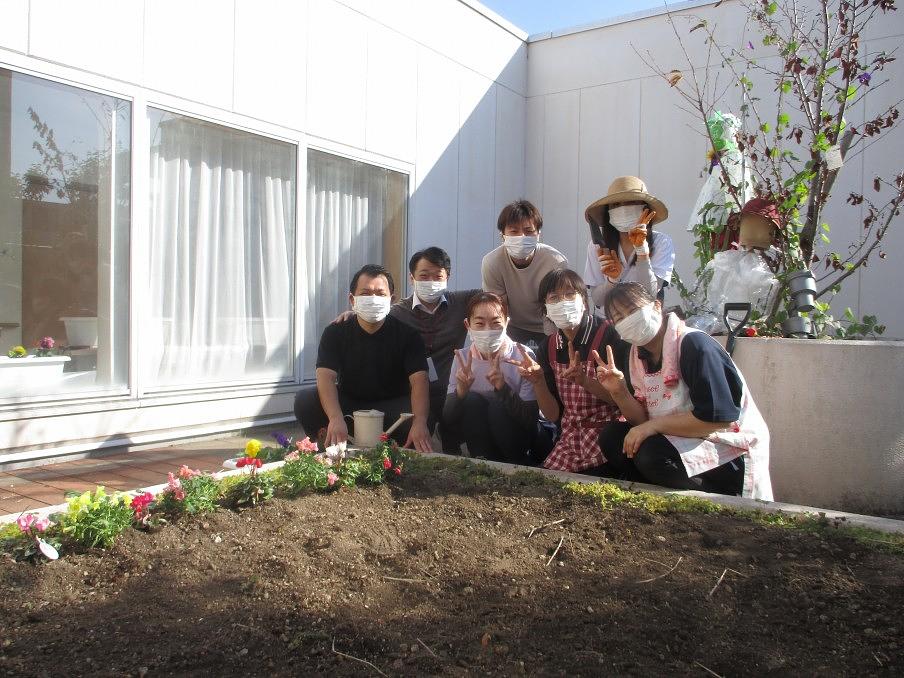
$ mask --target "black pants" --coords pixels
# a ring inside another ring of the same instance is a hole
[[[744,471],[744,461],[742,457],[695,476],[688,476],[676,449],[664,435],[657,434],[646,439],[640,446],[633,459],[629,459],[623,452],[624,440],[632,425],[624,422],[613,422],[601,431],[599,440],[601,448],[608,461],[609,476],[634,481],[648,483],[681,490],[695,490],[728,495],[740,495],[743,487]]]
[[[530,428],[513,418],[498,399],[478,393],[469,392],[461,403],[461,417],[456,421],[444,420],[443,424],[466,443],[471,456],[478,456],[495,461],[534,466],[539,465],[551,450],[552,445],[545,435],[538,432],[536,424]]]
[[[307,435],[315,440],[321,428],[327,427],[328,418],[321,405],[317,388],[301,389],[296,395],[294,406],[295,415]],[[394,424],[402,412],[411,412],[411,401],[408,395],[392,399],[363,401],[350,398],[339,393],[339,403],[344,415],[350,415],[356,410],[374,409],[384,412],[384,430]],[[400,445],[405,444],[411,425],[410,419],[398,427],[391,435]],[[345,419],[351,435],[354,435],[353,419]]]

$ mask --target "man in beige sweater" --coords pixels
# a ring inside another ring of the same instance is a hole
[[[536,350],[542,347],[546,335],[552,333],[554,327],[547,330],[544,324],[543,308],[538,298],[539,282],[550,270],[568,267],[567,257],[554,248],[539,242],[543,222],[540,213],[532,203],[524,199],[513,202],[502,209],[496,224],[502,240],[501,245],[486,255],[482,261],[482,286],[485,291],[494,293],[506,299],[511,320],[506,331],[509,337]]]

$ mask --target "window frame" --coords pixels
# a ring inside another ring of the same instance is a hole
[[[0,399],[0,422],[42,417],[124,411],[156,405],[188,404],[227,399],[233,394],[248,396],[291,393],[313,380],[303,378],[302,350],[318,350],[303,346],[306,318],[298,311],[303,285],[298,269],[307,211],[307,151],[312,149],[404,174],[407,178],[404,243],[401,254],[405,271],[407,250],[410,245],[412,205],[415,188],[415,163],[309,134],[300,129],[268,122],[254,117],[112,78],[0,48],[0,68],[91,92],[125,100],[131,104],[131,193],[128,293],[128,386],[114,390],[63,397],[56,395]],[[214,383],[197,386],[148,388],[142,381],[140,359],[142,344],[141,328],[144,321],[140,309],[146,308],[145,277],[147,273],[146,256],[149,234],[149,157],[150,130],[147,113],[149,107],[155,108],[291,144],[296,149],[295,233],[292,354],[294,363],[293,378],[276,381],[249,381]]]

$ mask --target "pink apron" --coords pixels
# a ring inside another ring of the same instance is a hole
[[[704,438],[689,438],[670,435],[665,436],[678,451],[687,474],[691,477],[715,468],[741,456],[746,464],[742,496],[771,501],[773,497],[768,467],[769,459],[769,430],[739,371],[742,387],[741,413],[738,420],[729,425],[725,431],[717,431]],[[654,374],[647,374],[636,346],[632,346],[629,359],[631,380],[637,399],[645,406],[650,418],[654,419],[672,414],[692,411],[693,407],[687,386],[680,376],[680,347],[682,338],[689,332],[700,331],[687,326],[674,314],[669,314],[662,349],[662,368]]]
[[[559,333],[549,336],[548,345],[549,363],[553,368],[557,390],[563,406],[561,418],[561,435],[555,446],[542,465],[549,469],[575,472],[602,465],[607,461],[598,443],[600,429],[609,422],[617,420],[620,416],[618,408],[603,401],[563,376],[569,365],[557,363],[556,347],[560,340]],[[609,323],[605,320],[596,331],[591,346],[591,350],[598,350]],[[581,363],[581,367],[590,378],[595,379],[595,362],[592,358]]]

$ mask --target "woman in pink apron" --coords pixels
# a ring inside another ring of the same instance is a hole
[[[550,421],[559,422],[561,433],[556,445],[542,465],[550,469],[577,472],[600,468],[607,462],[599,443],[600,430],[620,416],[609,395],[595,377],[595,363],[593,353],[609,343],[618,340],[610,322],[595,317],[591,310],[586,284],[576,272],[566,269],[558,269],[550,272],[541,280],[538,297],[549,318],[559,330],[556,334],[550,335],[538,351],[536,361],[525,351],[521,352],[521,361],[510,361],[519,366],[519,373],[533,383],[537,402],[544,416]]]
[[[621,283],[607,294],[604,309],[622,338],[632,344],[627,364],[633,396],[622,373],[610,356],[605,360],[597,358],[597,376],[629,422],[609,426],[601,439],[610,464],[643,481],[664,486],[773,500],[769,469],[769,431],[738,369],[723,348],[707,334],[687,327],[674,313],[663,317],[661,303],[636,283]]]

